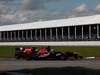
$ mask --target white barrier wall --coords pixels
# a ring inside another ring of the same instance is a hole
[[[0,46],[6,45],[10,46],[19,45],[39,45],[43,46],[44,45],[57,46],[100,46],[100,41],[81,41],[75,42],[77,41],[73,41],[71,42],[0,42]]]

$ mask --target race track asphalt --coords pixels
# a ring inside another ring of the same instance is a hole
[[[53,68],[68,67],[81,67],[95,69],[100,69],[100,60],[82,60],[68,61],[36,61],[32,60],[32,61],[21,60],[17,60],[13,58],[11,59],[7,59],[1,58],[0,61],[0,71],[7,71],[14,70],[27,69],[31,69],[46,68]]]

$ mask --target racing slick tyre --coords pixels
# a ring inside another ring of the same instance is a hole
[[[30,55],[24,55],[24,59],[27,60],[32,60],[32,56]]]
[[[83,56],[79,56],[79,59],[83,59]]]
[[[77,59],[73,56],[69,56],[68,59],[69,60],[75,60]]]
[[[15,58],[17,59],[21,59],[21,56],[20,55],[16,55]]]
[[[62,57],[61,55],[60,60],[66,60],[66,59],[63,55]]]

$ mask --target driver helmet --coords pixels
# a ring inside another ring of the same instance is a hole
[[[20,48],[21,52],[23,49],[21,46]]]

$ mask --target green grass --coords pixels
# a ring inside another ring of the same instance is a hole
[[[53,48],[54,50],[56,50],[56,51],[73,51],[79,53],[80,55],[82,55],[82,56],[100,56],[100,46],[51,46],[51,48]],[[0,46],[0,57],[14,57],[15,49],[16,47],[20,47],[20,46]],[[47,47],[47,46],[32,46],[32,47],[43,48],[43,47]],[[22,46],[21,46],[22,47]]]

